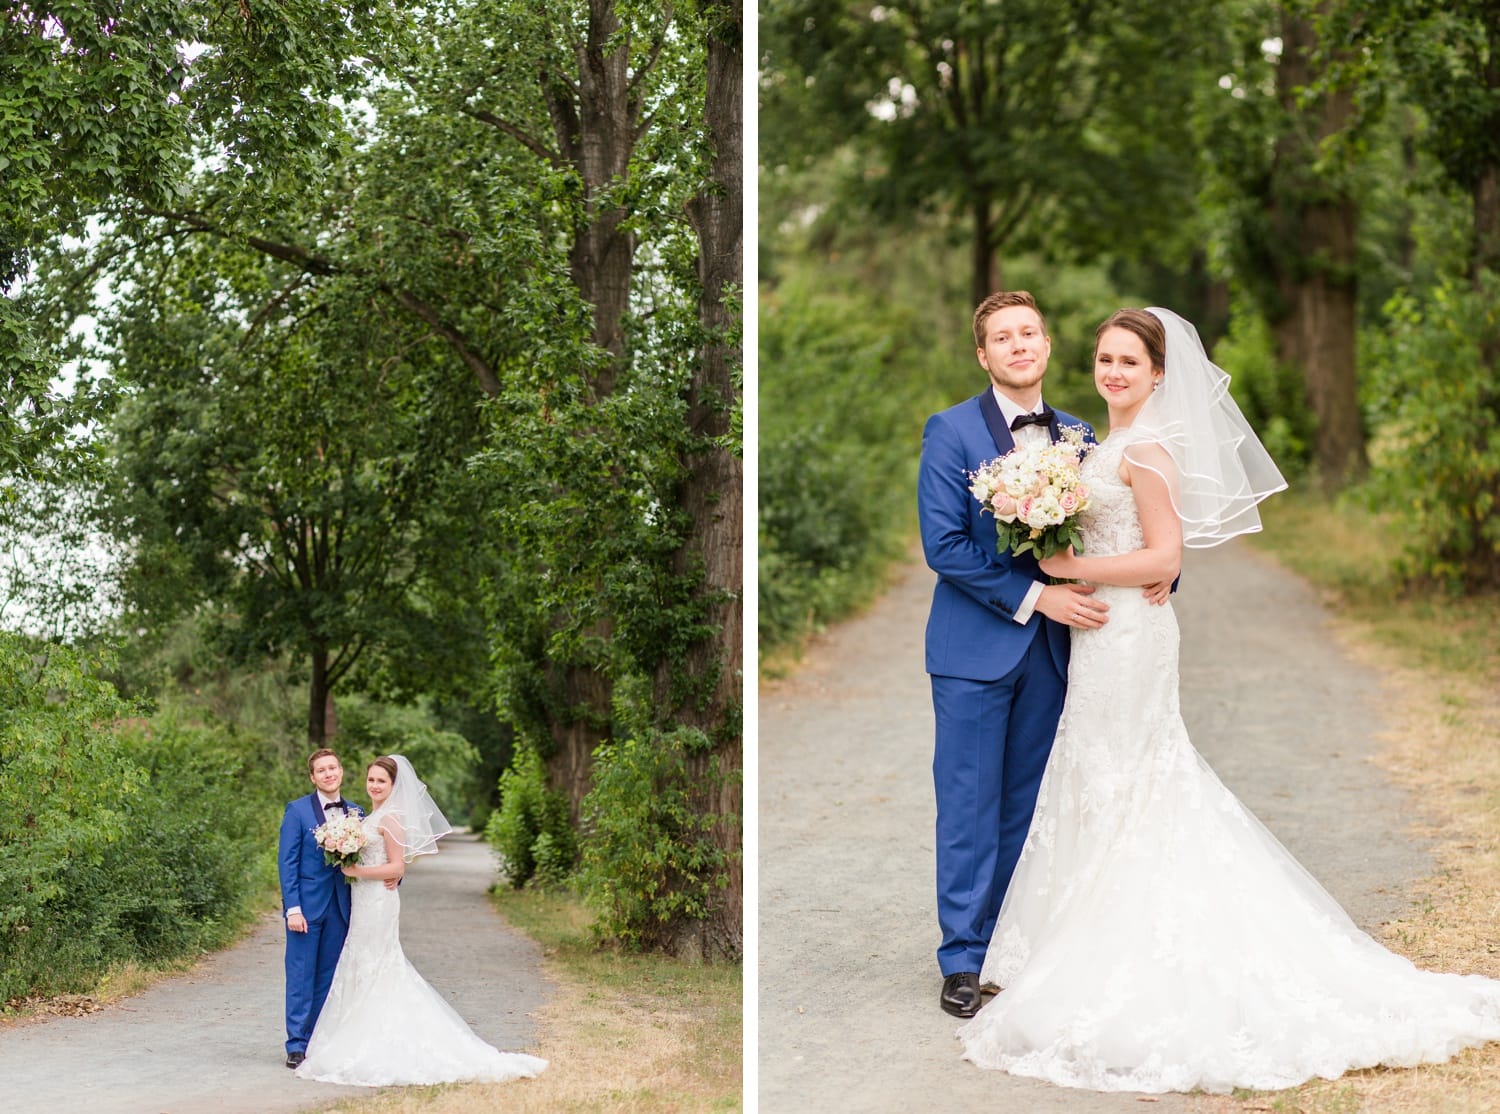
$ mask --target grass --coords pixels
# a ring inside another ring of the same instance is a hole
[[[1411,833],[1430,845],[1438,868],[1414,890],[1409,911],[1376,932],[1385,945],[1425,968],[1500,977],[1500,946],[1493,929],[1500,912],[1500,684],[1500,597],[1458,597],[1440,589],[1405,587],[1393,571],[1401,540],[1395,526],[1350,503],[1329,503],[1309,495],[1284,495],[1266,506],[1266,529],[1255,544],[1316,585],[1335,617],[1334,630],[1346,654],[1381,676],[1386,733],[1379,762],[1396,783],[1410,789],[1424,812]],[[1464,1052],[1447,1063],[1406,1069],[1371,1069],[1273,1094],[1244,1092],[1200,1101],[1204,1111],[1263,1111],[1338,1114],[1367,1111],[1400,1114],[1446,1114],[1500,1110],[1500,1042]]]
[[[575,898],[565,894],[504,890],[493,895],[499,912],[515,927],[542,945],[545,973],[556,985],[555,994],[539,1014],[539,1042],[531,1051],[549,1060],[549,1067],[539,1078],[500,1085],[475,1084],[393,1090],[328,1107],[328,1111],[382,1114],[478,1114],[499,1109],[519,1113],[562,1111],[644,1114],[648,1112],[731,1111],[741,1110],[741,965],[686,964],[658,956],[628,954],[596,948],[589,933],[590,916]]]

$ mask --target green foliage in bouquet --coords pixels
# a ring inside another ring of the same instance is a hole
[[[1078,528],[1078,519],[1074,517],[1057,526],[1044,528],[1034,528],[1018,520],[1011,523],[997,522],[998,550],[1002,555],[1008,552],[1016,556],[1031,553],[1039,560],[1047,559],[1071,546],[1078,555],[1084,553],[1084,544]]]

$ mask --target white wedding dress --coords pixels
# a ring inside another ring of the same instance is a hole
[[[1003,988],[959,1033],[965,1057],[978,1065],[1081,1089],[1149,1092],[1281,1088],[1378,1064],[1397,1066],[1445,1060],[1462,1048],[1500,1037],[1500,981],[1423,971],[1370,939],[1217,778],[1191,745],[1178,708],[1178,628],[1171,606],[1150,606],[1138,588],[1099,586],[1096,595],[1111,607],[1105,627],[1073,631],[1068,693],[1031,827],[992,938],[980,979]],[[1127,436],[1122,431],[1101,444],[1083,463],[1092,503],[1081,526],[1088,556],[1118,555],[1144,545],[1131,491],[1117,475]]]
[[[479,1038],[446,1000],[424,980],[405,956],[399,941],[400,894],[376,880],[363,879],[354,883],[349,930],[326,1001],[296,1075],[325,1082],[370,1086],[477,1081],[504,1082],[541,1073],[548,1061],[527,1054],[501,1052]],[[380,866],[389,861],[380,828],[381,812],[377,808],[362,823],[368,840],[357,861],[364,866]]]

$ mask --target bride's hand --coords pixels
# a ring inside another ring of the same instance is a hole
[[[353,865],[343,865],[341,868],[341,872],[347,877],[357,877],[356,871],[357,867]]]
[[[1055,578],[1062,579],[1069,579],[1073,578],[1072,568],[1076,558],[1073,547],[1069,547],[1052,556],[1039,561],[1039,565],[1042,571]]]

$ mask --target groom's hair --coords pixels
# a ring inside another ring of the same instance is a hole
[[[336,752],[327,748],[321,748],[312,752],[307,761],[308,775],[312,776],[314,765],[320,758],[330,756],[337,758]]]
[[[994,293],[985,298],[974,311],[973,326],[976,348],[983,348],[985,343],[985,330],[988,317],[999,309],[1017,306],[1027,307],[1036,312],[1041,323],[1044,335],[1046,331],[1045,320],[1039,309],[1033,296],[1027,291],[1004,291]]]

